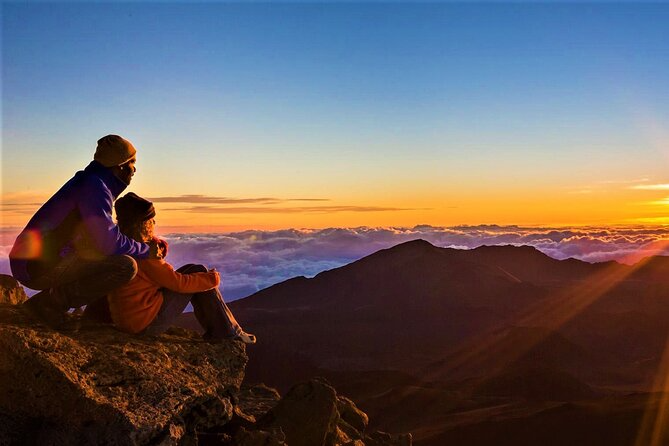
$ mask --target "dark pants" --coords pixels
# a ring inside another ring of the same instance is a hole
[[[72,255],[63,259],[50,271],[25,283],[27,287],[39,290],[51,290],[50,299],[58,302],[49,302],[53,305],[61,307],[65,310],[74,307],[79,307],[90,304],[99,299],[105,298],[108,293],[130,281],[137,274],[137,265],[135,260],[129,256],[125,255],[110,256],[99,260],[88,260]]]
[[[195,293],[180,293],[163,288],[163,303],[156,317],[145,330],[145,334],[156,335],[165,332],[183,312],[189,302],[192,304],[195,316],[199,323],[205,331],[203,338],[208,339],[220,339],[233,337],[243,331],[224,301],[218,287],[207,291]],[[179,268],[177,272],[184,274],[209,271],[204,265],[188,264]]]

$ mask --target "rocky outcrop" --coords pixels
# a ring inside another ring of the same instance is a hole
[[[158,337],[133,336],[118,331],[109,325],[88,322],[73,314],[63,330],[55,331],[29,318],[20,305],[0,304],[0,445],[59,445],[82,444],[90,445],[279,446],[410,446],[411,435],[394,436],[381,432],[366,433],[368,418],[351,400],[341,396],[325,381],[316,379],[295,386],[281,399],[277,391],[264,385],[242,386],[247,358],[244,344],[233,340],[215,344],[204,342],[196,332],[175,328]]]
[[[18,282],[18,281],[11,276],[3,274],[0,274],[0,304],[10,304],[15,305],[23,303],[27,300],[27,296],[23,287]]]
[[[315,445],[332,446],[410,446],[412,442],[411,434],[392,435],[382,432],[366,432],[368,421],[367,415],[356,407],[355,403],[346,397],[338,396],[334,388],[321,378],[317,378],[295,385],[265,414],[252,425],[244,425],[236,432],[234,445],[251,446],[269,444],[276,445],[287,444],[291,446],[311,446]]]
[[[236,341],[211,344],[202,341],[193,333],[183,330],[176,331],[154,338],[126,335],[109,326],[84,323],[68,332],[57,332],[30,321],[18,306],[0,305],[0,415],[3,427],[0,438],[0,443],[53,445],[74,444],[140,445],[147,444],[173,444],[195,436],[196,431],[223,424],[233,417],[233,400],[242,382],[247,359],[243,343]]]

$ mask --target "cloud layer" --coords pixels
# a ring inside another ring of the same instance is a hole
[[[171,234],[166,237],[170,243],[169,261],[178,266],[185,263],[203,263],[222,271],[224,279],[223,290],[229,300],[240,298],[278,282],[300,275],[310,277],[322,271],[344,265],[379,250],[407,241],[419,238],[425,239],[437,246],[468,249],[483,245],[515,244],[533,246],[550,256],[559,259],[572,257],[591,262],[614,260],[632,263],[647,255],[669,254],[661,240],[669,239],[669,229],[640,227],[558,229],[552,228],[527,228],[512,226],[483,225],[479,226],[445,227],[419,226],[411,228],[334,228],[315,230],[248,231],[225,234]]]
[[[481,225],[450,227],[418,226],[411,228],[332,228],[319,230],[293,229],[274,231],[249,231],[221,234],[171,234],[164,236],[170,243],[170,251],[167,260],[176,267],[189,263],[201,263],[221,271],[223,278],[223,291],[228,301],[244,297],[273,284],[300,275],[310,277],[322,271],[344,265],[376,251],[407,241],[419,238],[427,240],[437,246],[468,249],[483,245],[513,244],[533,246],[550,256],[559,259],[572,257],[591,262],[611,260],[632,263],[648,255],[669,254],[666,244],[669,239],[669,229],[661,227],[567,228],[535,228],[511,226]],[[0,272],[5,273],[9,271],[7,256],[13,237],[4,237],[0,252]]]

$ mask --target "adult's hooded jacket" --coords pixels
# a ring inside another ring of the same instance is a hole
[[[9,255],[12,273],[15,278],[28,286],[31,280],[48,272],[64,257],[69,254],[75,254],[83,258],[94,259],[112,255],[129,255],[139,259],[148,258],[149,246],[131,239],[122,234],[112,219],[112,204],[128,185],[115,176],[112,171],[96,161],[92,161],[83,171],[79,171],[38,210],[18,237]]]

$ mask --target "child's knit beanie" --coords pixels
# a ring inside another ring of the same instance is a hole
[[[144,221],[155,217],[156,213],[153,203],[139,196],[132,192],[130,192],[117,200],[114,206],[116,213],[117,219],[119,223],[129,223],[137,221]]]

